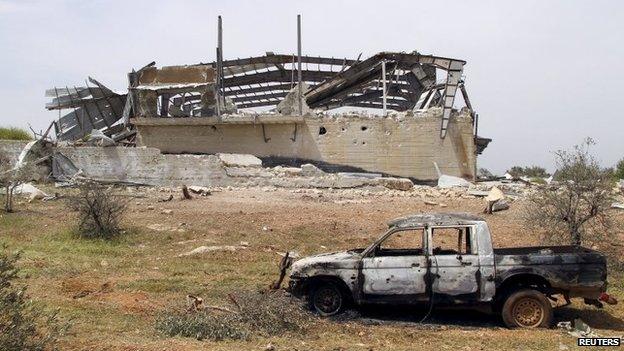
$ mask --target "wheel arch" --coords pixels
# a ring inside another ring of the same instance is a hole
[[[349,300],[349,301],[353,301],[353,293],[347,284],[341,277],[332,275],[318,275],[307,279],[306,286],[308,295],[317,287],[324,283],[332,283],[336,285]]]
[[[551,294],[552,286],[546,278],[538,273],[534,272],[518,272],[506,276],[497,286],[495,299],[499,301],[511,293],[520,289],[533,289],[541,292],[546,295]]]

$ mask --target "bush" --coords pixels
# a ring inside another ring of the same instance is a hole
[[[195,312],[176,312],[164,314],[156,323],[156,329],[170,337],[177,336],[196,338],[198,340],[202,340],[206,339],[216,341],[227,339],[246,339],[249,335],[247,328],[236,315],[226,312],[222,312],[218,315],[209,310],[203,310]]]
[[[556,174],[556,178],[560,183],[557,188],[545,187],[538,189],[528,197],[525,219],[530,225],[541,229],[548,234],[547,241],[558,243],[566,243],[571,245],[594,244],[601,241],[609,240],[609,234],[612,229],[612,219],[609,210],[613,200],[611,195],[612,185],[611,174],[605,169],[601,167],[596,159],[589,150],[594,141],[588,138],[582,145],[576,145],[572,151],[562,150],[555,152],[558,166]]]
[[[621,159],[617,164],[615,168],[614,173],[616,180],[623,179],[624,179],[624,159]]]
[[[479,168],[477,172],[477,177],[481,179],[490,179],[494,178],[494,176],[488,169],[484,168]]]
[[[519,177],[523,176],[531,178],[545,178],[550,176],[550,175],[545,168],[537,166],[527,166],[523,167],[519,166],[514,166],[506,172],[515,177]]]
[[[15,265],[19,258],[19,254],[8,254],[4,245],[0,251],[0,350],[7,351],[35,351],[56,350],[57,338],[64,333],[67,327],[58,320],[55,313],[51,314],[45,312],[31,301],[26,294],[26,288],[14,286],[14,282],[18,277],[19,270]]]
[[[304,308],[300,301],[286,295],[281,291],[266,291],[262,292],[247,291],[229,295],[234,306],[232,308],[218,309],[208,307],[190,311],[180,308],[164,313],[156,322],[156,329],[169,336],[176,336],[191,337],[200,340],[207,339],[216,341],[226,339],[246,339],[253,333],[269,336],[279,335],[288,332],[302,331],[307,328],[311,320],[309,313]]]
[[[0,127],[0,139],[9,140],[23,140],[28,141],[33,139],[29,132],[23,129],[14,127]]]
[[[81,237],[90,238],[99,238],[110,239],[118,235],[121,231],[120,226],[120,222],[126,211],[128,201],[115,193],[113,188],[108,188],[100,184],[93,182],[85,182],[80,185],[78,194],[69,198],[69,206],[78,213],[78,233]]]

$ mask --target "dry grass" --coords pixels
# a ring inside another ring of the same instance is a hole
[[[414,198],[388,197],[354,197],[354,203],[335,203],[336,195],[327,191],[319,198],[282,191],[234,190],[186,201],[156,202],[169,194],[150,191],[145,198],[132,199],[123,226],[131,229],[128,234],[110,241],[77,239],[69,233],[74,222],[60,202],[39,202],[17,204],[18,213],[0,215],[0,240],[14,249],[24,249],[22,264],[31,295],[52,308],[59,308],[62,317],[74,319],[72,334],[61,340],[63,350],[161,350],[165,349],[188,350],[261,350],[270,342],[279,350],[370,350],[394,349],[454,350],[502,349],[509,350],[552,350],[562,344],[574,349],[575,339],[556,330],[525,331],[503,329],[497,318],[470,311],[437,312],[426,326],[374,325],[358,320],[338,321],[318,319],[303,333],[289,331],[275,336],[261,333],[243,340],[199,341],[192,338],[166,337],[153,328],[158,316],[172,306],[184,303],[187,294],[202,296],[209,305],[228,305],[227,294],[233,291],[266,288],[277,276],[278,251],[297,250],[303,255],[366,246],[384,230],[386,220],[408,213],[428,211],[464,211],[479,213],[484,205],[477,199],[448,199],[446,208],[431,207]],[[607,307],[602,311],[575,302],[573,307],[555,312],[556,320],[568,320],[579,317],[606,336],[624,334],[624,308],[620,305]],[[538,243],[539,235],[523,227],[519,207],[514,203],[511,210],[497,213],[488,217],[497,246],[529,245]],[[237,245],[242,241],[248,242],[250,247],[232,252],[213,252],[197,256],[177,257],[201,245]],[[370,317],[412,320],[421,316],[423,311],[396,311],[389,315],[372,311]],[[610,272],[610,290],[620,301],[624,299],[624,286],[621,273]],[[173,209],[173,214],[161,214],[164,209]]]

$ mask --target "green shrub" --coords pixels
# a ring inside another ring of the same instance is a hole
[[[519,177],[524,176],[531,178],[544,178],[549,177],[550,174],[547,172],[545,168],[538,166],[527,166],[523,167],[519,166],[514,166],[506,172],[515,177]]]
[[[40,306],[36,305],[28,298],[25,287],[19,287],[13,284],[18,277],[19,270],[15,265],[19,258],[19,254],[8,254],[5,246],[1,246],[0,251],[0,350],[7,351],[34,351],[57,350],[57,339],[68,328],[58,320],[56,314],[45,313]]]
[[[234,306],[220,310],[208,307],[197,310],[178,308],[163,314],[156,322],[156,329],[167,336],[176,336],[191,337],[200,340],[206,339],[216,341],[227,339],[246,339],[253,333],[269,336],[280,335],[286,332],[302,331],[307,328],[311,320],[309,313],[305,311],[300,301],[286,295],[281,291],[247,291],[229,295]]]
[[[614,175],[617,180],[622,179],[624,179],[624,158],[617,163],[617,164],[614,171]]]
[[[0,139],[9,140],[33,140],[33,138],[29,132],[23,129],[14,127],[0,127]]]
[[[226,312],[222,312],[218,315],[212,311],[206,310],[193,312],[179,311],[165,314],[156,321],[156,329],[170,337],[176,336],[189,337],[199,340],[206,339],[216,341],[227,339],[246,339],[249,335],[247,328],[236,315]]]

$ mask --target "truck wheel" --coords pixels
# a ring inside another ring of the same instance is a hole
[[[506,326],[510,328],[527,328],[550,327],[553,319],[553,310],[550,302],[545,295],[538,291],[530,289],[523,289],[510,294],[503,305],[502,312],[502,318]]]
[[[315,287],[311,295],[311,304],[315,311],[319,313],[322,316],[332,316],[340,313],[343,309],[345,302],[345,298],[337,285],[331,282],[324,282]]]

